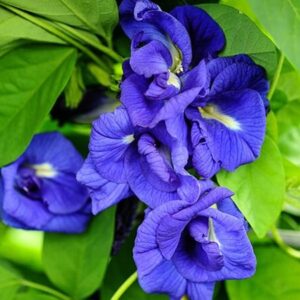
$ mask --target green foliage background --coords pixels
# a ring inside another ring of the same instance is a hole
[[[225,32],[227,42],[221,56],[245,53],[266,69],[271,85],[269,96],[272,105],[267,122],[267,135],[260,158],[256,162],[241,167],[232,173],[222,171],[217,176],[218,184],[228,186],[236,193],[233,199],[253,228],[250,235],[258,261],[257,273],[253,278],[241,281],[230,281],[218,284],[214,299],[247,300],[300,300],[300,254],[294,248],[300,247],[300,26],[300,0],[240,0],[196,1],[186,1],[203,8],[218,22]],[[67,106],[74,107],[78,105],[87,86],[95,84],[105,87],[110,95],[117,98],[122,58],[129,55],[129,43],[118,26],[118,3],[114,0],[0,0],[0,167],[15,160],[26,148],[35,132],[59,130],[71,139],[82,153],[86,154],[90,126],[70,124],[61,127],[49,118],[49,112],[60,94],[64,92]],[[87,232],[81,235],[69,236],[55,234],[15,230],[0,224],[0,300],[49,300],[110,299],[115,291],[135,269],[131,254],[134,237],[134,229],[117,256],[111,256],[111,248],[114,236],[115,208],[111,208],[94,218]],[[135,282],[123,296],[123,300],[167,299],[160,295],[146,295]],[[180,0],[164,1],[157,1],[165,10],[184,3]]]

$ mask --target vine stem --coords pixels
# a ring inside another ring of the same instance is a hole
[[[284,56],[283,53],[281,53],[279,59],[275,74],[274,75],[272,83],[268,94],[268,98],[271,99],[275,91],[276,87],[277,86],[280,75],[282,68],[284,60]]]
[[[287,245],[282,238],[279,233],[278,229],[275,226],[271,229],[273,237],[275,241],[281,249],[291,256],[295,258],[300,259],[300,251],[297,250]]]
[[[49,23],[31,15],[21,10],[11,6],[1,3],[0,4],[0,5],[9,10],[29,21],[39,26],[44,29],[60,38],[66,42],[74,46],[80,50],[93,60],[94,62],[103,68],[106,69],[106,67],[100,59],[90,50],[72,38],[55,27],[50,25]]]
[[[45,292],[58,298],[62,300],[71,300],[71,298],[59,292],[58,291],[46,286],[33,282],[25,280],[22,280],[21,283],[22,286],[24,286],[35,289],[41,291]]]
[[[127,278],[114,294],[111,299],[112,300],[119,300],[120,298],[126,291],[137,279],[137,272],[134,272],[132,275]]]

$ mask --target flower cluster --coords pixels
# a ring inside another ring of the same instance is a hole
[[[35,136],[27,149],[16,161],[0,170],[0,215],[3,222],[10,226],[25,229],[41,230],[54,232],[77,233],[84,231],[91,216],[87,189],[76,181],[76,173],[82,165],[83,159],[70,142],[59,133],[44,133]]]
[[[162,11],[159,6],[148,0],[124,0],[120,5],[121,25],[131,42],[131,57],[123,64],[124,74],[121,89],[121,104],[114,112],[101,115],[94,123],[89,148],[89,155],[77,176],[78,180],[87,186],[92,200],[92,210],[95,214],[134,194],[149,207],[144,221],[139,228],[134,249],[134,256],[141,286],[148,292],[168,293],[172,299],[179,299],[186,294],[191,300],[212,298],[214,283],[219,280],[247,278],[254,273],[256,263],[252,248],[247,236],[247,227],[241,214],[230,199],[232,192],[224,188],[214,186],[210,179],[221,169],[232,171],[241,165],[254,161],[259,155],[265,133],[268,83],[263,69],[254,63],[251,58],[243,54],[230,57],[217,57],[225,44],[225,36],[218,24],[203,10],[189,5],[178,7],[169,13]],[[187,171],[192,168],[197,172],[197,177]]]
[[[224,188],[216,187],[210,179],[221,169],[232,171],[241,165],[254,161],[259,155],[265,133],[268,83],[263,69],[244,54],[228,57],[218,57],[218,53],[224,48],[225,38],[222,29],[209,15],[199,8],[187,5],[176,8],[169,13],[162,11],[159,6],[148,0],[124,0],[120,5],[121,25],[131,41],[131,57],[123,64],[124,74],[121,89],[121,104],[114,112],[101,115],[94,123],[89,148],[89,155],[77,176],[78,180],[87,186],[92,200],[92,210],[95,214],[134,194],[149,207],[144,221],[139,228],[134,249],[134,257],[137,267],[140,284],[146,292],[167,293],[173,299],[179,299],[186,294],[191,300],[212,298],[214,283],[219,280],[247,278],[254,273],[256,262],[251,245],[247,237],[247,227],[241,214],[230,199],[232,192]],[[192,168],[197,172],[197,177],[187,171]]]

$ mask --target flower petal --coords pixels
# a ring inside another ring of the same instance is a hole
[[[121,25],[123,29],[131,39],[142,31],[144,36],[143,41],[157,40],[164,44],[171,52],[173,59],[173,65],[176,65],[177,60],[182,60],[182,66],[186,71],[190,63],[192,54],[190,38],[185,28],[178,20],[168,13],[161,11],[159,7],[150,1],[139,1],[125,0],[120,4]]]
[[[199,122],[199,126],[203,132],[209,150],[212,154],[214,160],[221,163],[221,167],[231,172],[240,165],[251,162],[258,157],[264,139],[266,122],[264,105],[258,93],[251,90],[246,90],[242,91],[225,93],[217,97],[212,98],[208,105],[200,110],[202,120]]]
[[[140,161],[139,155],[136,153],[130,153],[127,158],[126,165],[127,175],[129,184],[131,189],[138,198],[152,208],[154,208],[166,202],[179,199],[176,189],[177,185],[172,184],[168,184],[153,174],[153,172],[149,175],[149,169],[145,168],[146,164],[143,164],[144,168],[142,168]]]
[[[126,110],[124,107],[119,107],[114,112],[102,114],[98,120],[94,121],[89,148],[91,157],[99,174],[106,179],[118,183],[126,183],[126,178],[124,166],[124,160],[128,149],[130,149],[131,143],[134,139],[133,133],[134,133],[133,127]]]
[[[216,237],[220,245],[220,247],[224,260],[224,266],[219,272],[212,272],[207,274],[207,280],[212,281],[228,279],[241,279],[250,277],[254,274],[256,266],[256,260],[251,243],[250,242],[245,229],[243,220],[222,212],[215,209],[210,208],[200,213],[203,216],[208,216],[213,219],[213,224]]]
[[[162,218],[167,215],[178,211],[187,204],[182,201],[173,201],[167,204],[160,205],[154,210],[148,210],[143,223],[139,227],[137,232],[137,236],[135,241],[135,245],[133,250],[134,258],[137,268],[140,277],[142,277],[148,274],[155,268],[163,261],[163,257],[158,247],[156,239],[156,232],[159,224]]]
[[[171,14],[183,24],[187,30],[191,39],[192,45],[193,58],[192,63],[194,66],[198,64],[201,59],[210,57],[215,56],[218,52],[222,50],[225,44],[225,37],[223,32],[221,28],[206,12],[201,9],[194,6],[187,5],[183,6],[179,6],[172,10]]]
[[[3,181],[4,188],[3,211],[8,215],[13,218],[18,222],[22,223],[29,228],[38,229],[42,229],[50,220],[52,216],[47,209],[47,205],[40,201],[36,201],[32,200],[19,192],[15,188],[15,179],[18,167],[19,167],[19,161],[18,161],[2,169]]]
[[[150,81],[139,75],[133,74],[126,79],[121,85],[121,103],[125,106],[127,110],[133,125],[136,126],[147,127],[151,122],[154,117],[162,106],[164,102],[158,101],[151,101],[147,99],[144,95],[148,88]]]
[[[158,75],[162,73],[167,72],[172,65],[172,58],[170,53],[168,49],[160,42],[154,40],[144,46],[136,48],[132,47],[132,52],[130,60],[130,65],[133,71],[138,74],[144,76],[148,78],[154,75]],[[134,39],[133,43],[138,43]]]
[[[206,283],[200,283],[188,282],[187,289],[187,294],[190,300],[200,300],[198,299],[205,300],[209,300],[213,298],[214,288],[215,284],[214,282]]]
[[[53,216],[53,218],[43,227],[43,231],[57,232],[68,233],[68,234],[73,233],[83,233],[86,228],[87,224],[91,217],[87,214],[81,213],[73,213],[75,214],[65,215],[59,215]]]
[[[56,214],[62,213],[64,214],[71,213],[75,212],[79,210],[84,206],[87,201],[88,197],[88,193],[84,186],[83,186],[76,181],[75,173],[71,174],[61,174],[54,178],[50,179],[44,179],[42,187],[43,200],[47,203],[49,211]]]
[[[90,196],[92,199],[92,210],[93,214],[97,214],[107,208],[113,205],[130,196],[129,187],[127,183],[117,183],[109,181],[103,178],[97,171],[90,156],[89,155],[77,175],[77,180],[83,184],[87,186]]]
[[[179,298],[183,296],[185,292],[187,283],[185,279],[179,274],[173,264],[169,261],[164,261],[159,265],[149,274],[139,278],[139,282],[141,286],[146,292],[151,293],[167,293],[172,297]]]

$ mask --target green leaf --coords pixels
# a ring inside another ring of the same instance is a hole
[[[300,272],[300,261],[293,258],[286,254],[276,247],[266,247],[260,246],[255,248],[258,263],[257,266],[257,271],[253,278],[239,281],[227,281],[226,286],[231,300],[265,300],[269,299],[276,300],[296,300],[300,299],[300,288],[299,284]]]
[[[248,0],[254,12],[261,23],[272,36],[277,46],[297,69],[300,70],[300,45],[299,41],[300,31],[300,1],[298,0]]]
[[[13,268],[7,263],[5,262],[6,261],[0,260],[0,300],[11,300],[15,299],[15,295],[16,295],[20,287],[21,279],[21,275]]]
[[[122,247],[119,253],[115,256],[113,256],[108,268],[103,284],[101,288],[101,300],[110,300],[113,295],[120,286],[131,274],[135,272],[136,268],[132,256],[132,251],[134,243],[136,233],[137,232],[133,231]],[[135,299],[142,300],[165,300],[169,298],[164,295],[146,294],[141,288],[136,281],[126,292],[122,297],[122,300],[131,300]]]
[[[267,116],[267,125],[266,134],[270,137],[275,141],[277,142],[278,140],[278,129],[277,120],[276,116],[273,111],[270,111]]]
[[[76,66],[74,69],[70,79],[66,87],[64,92],[65,94],[65,98],[66,106],[73,109],[78,107],[79,104],[83,96],[85,88],[83,81],[82,76],[81,70],[79,66]]]
[[[102,281],[108,264],[114,233],[114,220],[115,208],[113,207],[94,217],[88,229],[84,234],[78,235],[51,234],[49,233],[45,234],[43,254],[43,263],[46,273],[51,281],[58,287],[74,298],[79,299],[87,297],[100,287]]]
[[[15,298],[14,300],[60,300],[60,299],[51,295],[46,294],[32,289],[30,289],[25,292],[19,293],[18,294]]]
[[[300,72],[298,72],[294,70],[291,71],[282,73],[281,74],[276,88],[280,91],[284,92],[286,96],[288,101],[292,101],[300,99]]]
[[[45,30],[22,18],[8,11],[1,7],[0,8],[0,43],[1,51],[3,46],[8,44],[12,45],[12,43],[18,40],[22,44],[24,44],[25,40],[31,41],[44,42],[56,43],[60,44],[64,44],[64,41],[55,36],[51,34]]]
[[[225,186],[232,190],[236,194],[232,197],[234,201],[246,218],[258,236],[263,237],[275,222],[279,215],[283,205],[285,188],[285,178],[283,164],[281,154],[275,143],[267,136],[263,145],[260,157],[255,162],[240,167],[232,173],[223,171],[216,175],[220,185]]]
[[[232,7],[216,4],[206,4],[199,6],[204,9],[214,18],[224,31],[226,38],[226,46],[221,55],[223,56],[227,56],[239,54],[247,54],[258,64],[263,66],[267,71],[269,76],[272,77],[277,65],[277,58],[276,49],[274,45],[259,29],[248,17]]]
[[[299,153],[300,137],[300,100],[296,100],[291,102],[290,102],[281,109],[277,114],[278,125],[279,133],[279,147],[283,155],[292,162],[300,167],[300,157]]]
[[[29,46],[16,49],[1,57],[0,58],[0,138],[0,167],[13,161],[23,152],[30,141],[33,135],[41,125],[45,117],[49,112],[55,101],[65,86],[69,79],[76,60],[76,52],[74,49],[60,46]]]
[[[115,0],[84,0],[86,1],[78,0],[41,0],[37,1],[33,0],[29,0],[25,1],[21,0],[0,0],[2,2],[38,15],[42,16],[46,18],[64,23],[78,28],[87,30],[100,35],[105,38],[110,39],[112,32],[118,21],[118,8]]]

